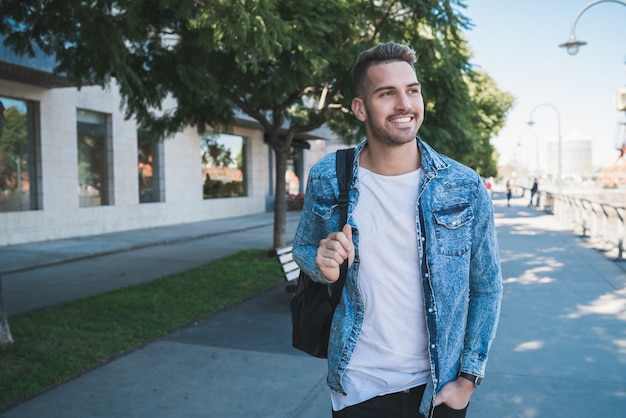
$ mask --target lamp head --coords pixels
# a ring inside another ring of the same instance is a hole
[[[568,54],[573,56],[577,54],[579,50],[580,47],[586,45],[587,43],[583,41],[578,41],[574,36],[570,36],[570,37],[569,41],[561,44],[558,46],[561,47],[566,48]]]

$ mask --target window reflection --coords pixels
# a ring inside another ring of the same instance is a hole
[[[34,113],[35,104],[31,102],[0,97],[0,212],[22,211],[38,209],[37,188],[37,166],[36,147],[34,131]]]
[[[162,201],[162,194],[160,190],[161,183],[160,178],[160,145],[157,140],[151,137],[145,132],[140,130],[138,133],[138,170],[139,192],[139,203],[158,202]]]
[[[79,110],[77,116],[77,137],[78,159],[78,185],[79,203],[81,207],[108,205],[107,189],[108,185],[107,160],[107,131],[105,114],[84,110]]]
[[[203,186],[203,195],[204,199],[227,197],[246,196],[245,177],[245,160],[244,156],[245,138],[237,135],[221,134],[208,134],[203,137],[201,143]]]

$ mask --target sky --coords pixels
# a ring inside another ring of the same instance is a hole
[[[472,64],[487,72],[495,81],[499,88],[515,96],[515,102],[507,117],[506,125],[491,142],[500,153],[500,163],[518,162],[532,169],[538,164],[545,165],[545,156],[546,142],[557,141],[559,122],[563,142],[578,139],[592,139],[592,162],[595,167],[607,167],[620,155],[616,144],[620,143],[623,126],[618,123],[626,121],[626,112],[616,110],[615,99],[617,90],[626,87],[626,5],[611,1],[600,2],[585,10],[577,21],[575,31],[576,39],[587,42],[574,57],[558,46],[568,40],[572,24],[580,11],[593,2],[589,0],[530,0],[518,1],[496,0],[465,0],[466,8],[460,11],[472,21],[473,27],[465,33],[473,54]],[[533,128],[527,125],[532,113]]]

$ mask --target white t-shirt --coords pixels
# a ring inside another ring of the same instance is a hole
[[[426,383],[430,372],[421,275],[418,249],[416,204],[422,170],[396,176],[381,176],[359,166],[359,200],[353,216],[359,232],[359,287],[364,303],[364,320],[360,335],[342,381],[348,395],[331,391],[332,406],[335,411],[360,403],[377,396],[400,391]]]

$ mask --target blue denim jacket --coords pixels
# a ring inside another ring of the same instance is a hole
[[[498,322],[502,292],[502,282],[492,203],[487,190],[476,172],[449,158],[439,154],[417,137],[424,174],[416,207],[416,230],[421,244],[419,248],[431,369],[431,378],[427,385],[420,410],[427,417],[432,415],[434,396],[442,386],[455,379],[460,371],[484,377],[488,353]],[[338,188],[335,172],[335,154],[331,153],[315,164],[311,170],[306,190],[304,206],[293,244],[293,255],[298,264],[314,281],[326,282],[314,261],[320,241],[330,233],[340,229],[337,205]],[[364,307],[358,288],[359,264],[359,231],[351,215],[359,199],[358,171],[360,152],[367,143],[363,142],[356,148],[347,221],[352,226],[355,249],[355,260],[349,270],[341,301],[333,319],[329,346],[327,383],[332,390],[344,393],[342,378],[355,347],[363,321]]]

